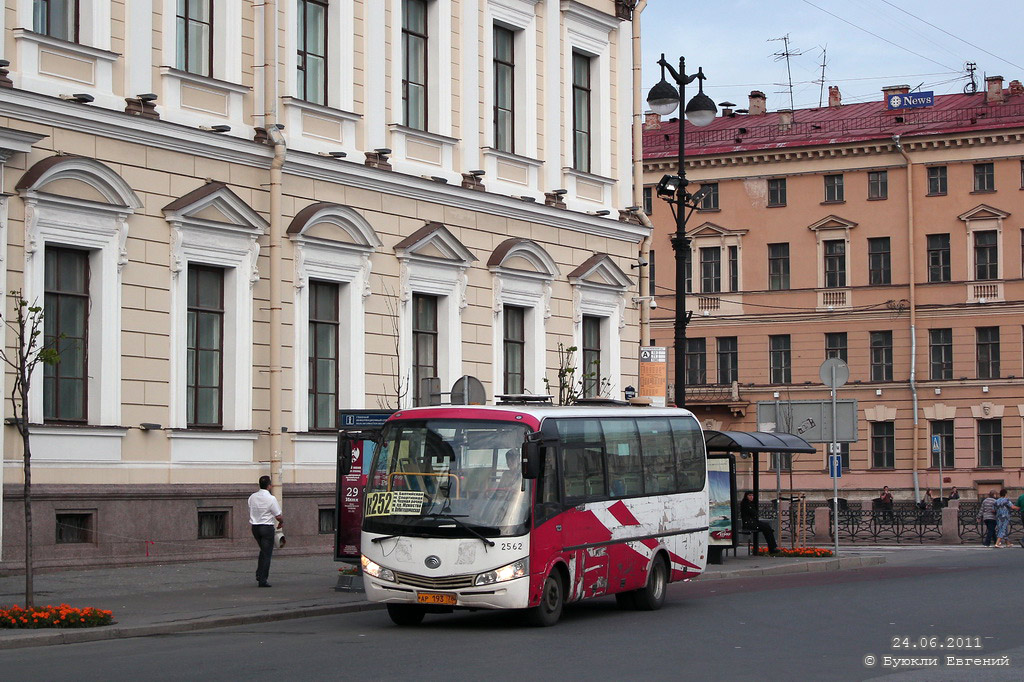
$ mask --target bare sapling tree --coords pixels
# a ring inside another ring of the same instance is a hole
[[[575,346],[567,347],[560,341],[557,348],[558,362],[556,377],[558,393],[557,398],[557,405],[574,405],[581,399],[587,397],[586,393],[590,383],[597,381],[595,394],[607,398],[610,391],[610,381],[606,378],[600,378],[597,371],[582,372],[577,376],[576,354],[579,349]],[[551,392],[551,383],[545,375],[543,379],[546,391]]]
[[[6,316],[3,321],[8,330],[13,334],[13,343],[9,346],[0,343],[0,358],[11,370],[14,378],[11,388],[10,397],[15,424],[22,441],[23,459],[23,489],[25,529],[25,592],[26,608],[32,608],[34,600],[33,579],[33,538],[31,504],[31,452],[28,407],[28,397],[34,371],[39,364],[55,365],[59,360],[59,353],[56,347],[59,338],[47,340],[44,334],[43,320],[44,314],[42,306],[28,303],[20,290],[9,292],[14,304],[13,315]]]
[[[406,373],[406,363],[403,362],[400,345],[400,328],[399,309],[401,304],[395,292],[382,280],[381,287],[384,302],[387,310],[388,320],[391,326],[394,353],[389,359],[392,371],[392,390],[386,395],[378,397],[378,405],[383,409],[400,409],[410,388],[410,380]]]

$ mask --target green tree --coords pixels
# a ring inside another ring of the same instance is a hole
[[[26,608],[32,607],[34,601],[33,578],[33,538],[31,504],[31,453],[28,408],[28,396],[34,371],[40,363],[53,365],[59,362],[59,354],[55,346],[58,339],[47,341],[43,332],[43,307],[27,302],[20,290],[9,292],[14,304],[13,315],[5,317],[3,322],[13,335],[13,341],[10,345],[0,344],[0,359],[11,369],[14,378],[10,395],[14,423],[21,438],[23,451],[25,540],[25,594]]]

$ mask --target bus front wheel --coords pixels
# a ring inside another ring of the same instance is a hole
[[[407,604],[387,604],[387,611],[390,618],[396,625],[403,626],[412,626],[419,625],[424,620],[425,614],[425,608]]]
[[[547,627],[555,625],[560,618],[564,604],[564,587],[559,573],[556,569],[546,578],[543,588],[540,603],[528,611],[528,619],[531,624],[538,627]]]
[[[660,609],[665,601],[668,582],[668,567],[664,558],[658,555],[652,563],[646,586],[634,593],[634,601],[637,609],[651,611]]]

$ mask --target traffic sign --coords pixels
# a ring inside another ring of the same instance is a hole
[[[842,477],[842,457],[838,454],[831,454],[828,458],[829,478],[837,479]]]
[[[931,435],[931,449],[933,454],[941,454],[941,439],[940,435]]]
[[[819,371],[819,375],[823,383],[831,388],[837,388],[843,386],[849,379],[850,374],[848,364],[839,357],[833,357],[825,360],[820,366]]]

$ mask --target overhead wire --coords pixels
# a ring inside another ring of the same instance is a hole
[[[989,51],[984,48],[954,34],[894,4],[888,0],[880,0],[884,3],[943,33],[972,47],[990,56],[1016,68],[1024,70],[1024,66],[1015,63],[997,55]]]
[[[952,67],[896,43],[872,31],[842,17],[808,0],[801,1],[829,15],[838,20],[872,36],[892,46],[925,60],[943,67],[943,68],[952,70]]]

